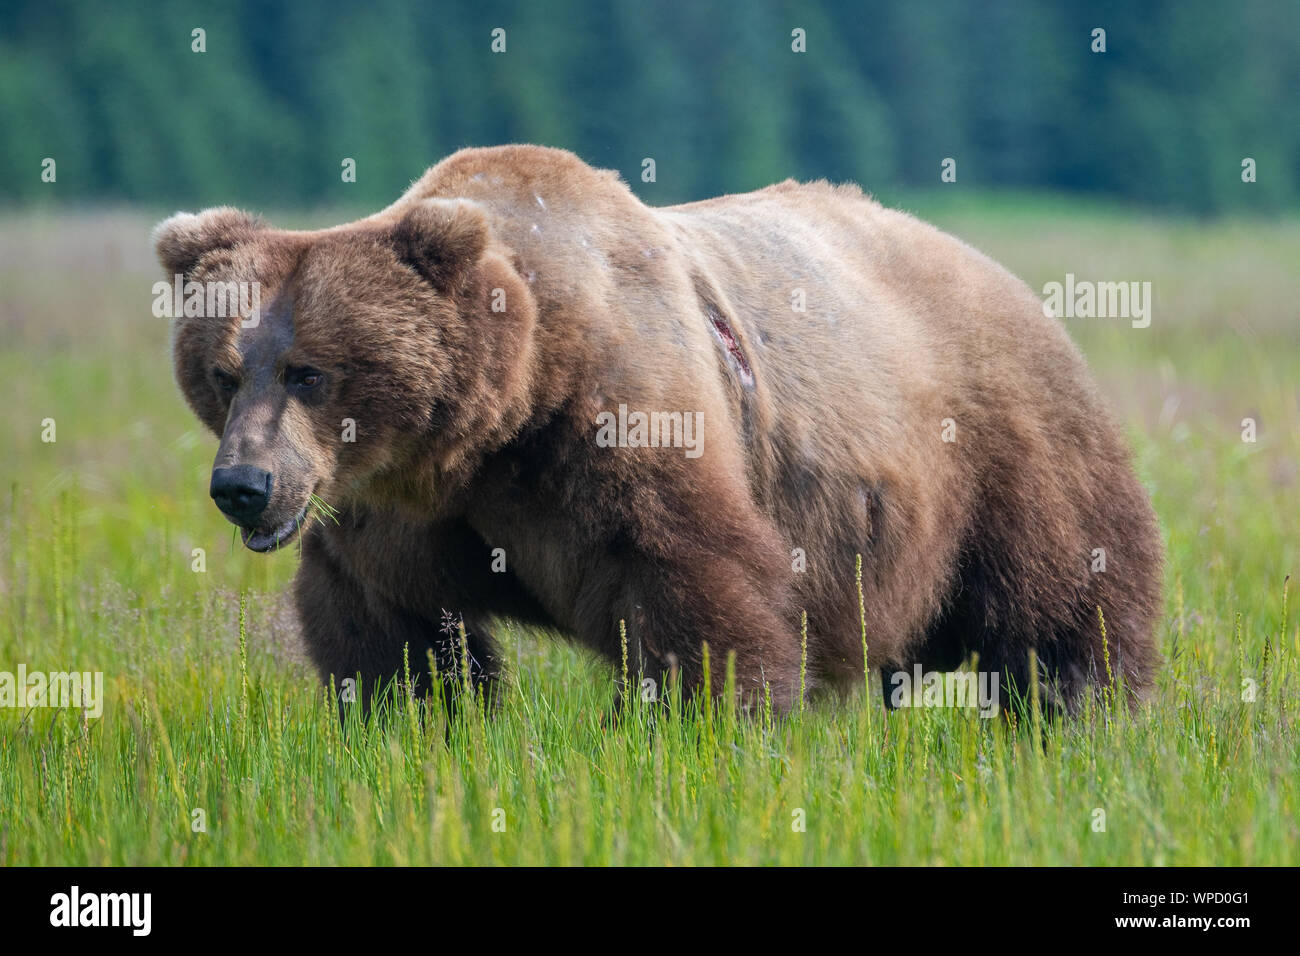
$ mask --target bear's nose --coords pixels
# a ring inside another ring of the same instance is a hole
[[[270,497],[273,478],[270,472],[252,466],[243,465],[213,469],[210,491],[211,497],[222,512],[239,524],[247,526],[251,525],[265,509]]]

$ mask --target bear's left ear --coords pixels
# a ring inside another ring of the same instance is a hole
[[[487,248],[489,228],[487,218],[481,207],[469,200],[455,199],[425,199],[405,215],[392,230],[392,244],[400,260],[414,268],[441,292],[449,292],[458,287],[478,263]]]
[[[263,227],[262,221],[233,207],[216,207],[197,214],[180,212],[158,224],[153,231],[152,236],[158,258],[168,275],[178,274],[188,277],[202,257],[209,252],[234,246],[249,239]]]

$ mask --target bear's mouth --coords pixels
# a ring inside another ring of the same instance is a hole
[[[264,553],[277,549],[281,546],[290,542],[298,535],[305,522],[310,503],[310,499],[296,515],[274,530],[266,531],[254,528],[241,528],[240,532],[243,544],[253,552]]]

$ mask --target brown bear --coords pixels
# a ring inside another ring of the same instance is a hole
[[[1151,632],[1159,608],[1162,552],[1154,516],[1121,437],[1076,348],[1027,286],[973,248],[850,187],[788,181],[754,192],[664,208],[646,207],[613,172],[595,170],[568,152],[528,145],[462,150],[433,167],[390,207],[357,222],[317,231],[280,231],[229,207],[170,217],[154,233],[160,262],[190,288],[256,282],[262,305],[256,314],[181,316],[174,328],[175,374],[192,409],[220,439],[209,493],[255,551],[278,550],[302,532],[296,595],[304,638],[322,677],[384,684],[432,651],[444,675],[462,666],[450,617],[465,622],[472,680],[489,686],[501,667],[490,629],[499,618],[551,627],[617,663],[625,643],[633,675],[679,674],[686,689],[700,687],[706,641],[717,694],[728,654],[747,701],[767,687],[779,709],[805,690],[848,689],[865,681],[856,556],[861,555],[867,658],[872,668],[950,670],[971,653],[1024,690],[1034,650],[1047,693],[1068,708],[1112,673],[1136,693],[1148,685],[1156,656]],[[807,612],[807,673],[801,677],[801,612]]]

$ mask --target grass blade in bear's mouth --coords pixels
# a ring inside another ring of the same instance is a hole
[[[296,516],[273,531],[267,532],[256,529],[240,528],[242,543],[249,549],[259,553],[265,553],[291,541],[302,527],[306,517],[307,508],[305,506]]]

